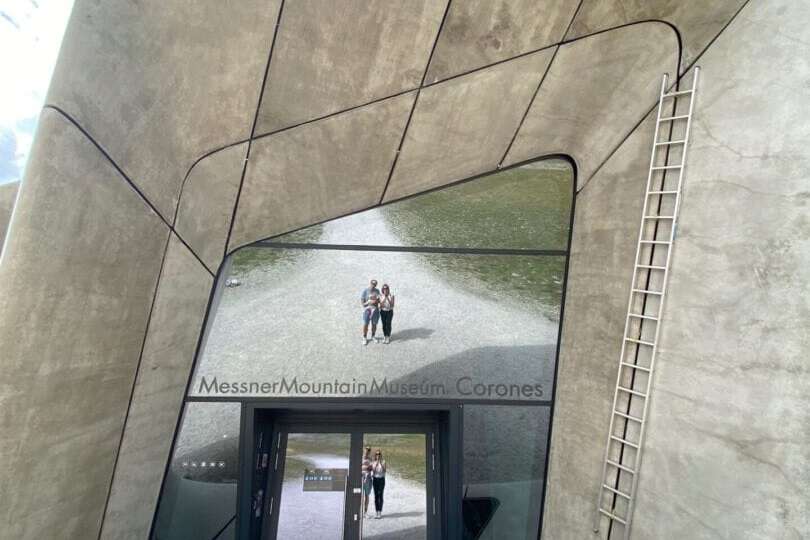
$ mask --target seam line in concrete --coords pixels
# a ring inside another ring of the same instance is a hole
[[[396,167],[414,113],[428,72],[438,43],[448,15],[452,0],[448,0],[439,26],[418,88],[407,119],[385,183],[377,204],[381,204],[385,197]]]
[[[248,167],[250,154],[260,111],[268,77],[273,54],[282,20],[285,3],[285,0],[281,0],[279,11],[277,16],[264,73],[261,85],[247,149],[236,197],[234,204],[224,247],[223,257],[227,255],[230,241],[238,209],[247,169]]]
[[[173,233],[170,229],[167,233],[167,239],[165,244],[157,279],[155,285],[144,331],[143,338],[137,363],[135,368],[132,385],[118,444],[106,496],[97,538],[100,540],[106,520],[106,516],[113,486],[118,470],[118,465],[120,454],[125,436],[135,392],[139,378],[141,365],[146,344],[152,324],[152,317],[164,271],[168,250]]]
[[[49,109],[58,113],[83,134],[87,139],[104,157],[115,169],[132,189],[134,190],[141,199],[156,215],[178,238],[209,274],[213,274],[207,266],[194,251],[190,246],[174,229],[172,225],[158,210],[138,187],[126,174],[120,166],[116,163],[105,149],[70,115],[58,106],[47,104],[42,109]]]

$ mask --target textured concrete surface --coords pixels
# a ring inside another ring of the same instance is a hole
[[[18,182],[14,182],[0,185],[0,250],[2,250],[2,246],[10,220],[20,183]]]
[[[379,201],[415,96],[414,92],[254,141],[229,247],[230,251],[240,246],[287,231],[373,206]]]
[[[710,2],[694,0],[584,0],[568,34],[565,39],[574,38],[626,24],[653,19],[662,20],[674,25],[680,33],[683,43],[683,69],[696,59],[735,14],[739,8],[745,4],[746,0],[714,0]]]
[[[388,201],[460,180],[475,174],[494,170],[503,156],[550,61],[553,50],[540,52],[422,90],[385,198]]]
[[[167,461],[183,395],[194,356],[213,280],[211,275],[176,237],[172,235],[161,274],[137,378],[104,522],[101,538],[118,539],[139,539],[148,537],[149,526],[155,509],[165,465]]]
[[[685,186],[663,326],[657,372],[633,534],[635,538],[677,537],[694,538],[800,539],[810,537],[810,445],[810,371],[808,367],[810,304],[810,158],[806,145],[810,132],[805,113],[810,93],[810,45],[806,40],[810,9],[807,3],[776,0],[749,4],[703,58]]]
[[[209,3],[148,1],[142,2],[76,0],[47,97],[48,103],[61,107],[77,120],[107,151],[168,221],[173,219],[182,180],[191,164],[204,153],[229,143],[248,138],[255,112],[280,0],[248,0],[239,4],[240,10],[224,2]]]
[[[327,3],[317,0],[297,0],[285,4],[257,125],[257,134],[265,133],[415,88],[420,85],[448,0],[410,0],[406,2],[392,2],[385,0],[333,0]]]
[[[571,155],[577,163],[578,187],[582,188],[597,168],[656,103],[663,73],[676,71],[678,50],[677,37],[668,25],[653,22],[624,28],[600,34],[561,46],[504,163],[515,163],[542,155],[561,153]]]
[[[247,148],[247,143],[242,143],[215,153],[199,161],[191,171],[183,187],[179,204],[175,229],[213,273],[215,272],[223,258],[237,194],[242,175]]]
[[[577,8],[578,0],[492,0],[484,2],[451,2],[444,27],[437,43],[425,82],[429,84],[443,79],[560,42]]]
[[[807,536],[807,371],[802,363],[807,344],[806,147],[807,7],[801,2],[753,0],[702,59],[705,69],[667,313],[640,492],[636,538],[799,538]],[[168,231],[161,221],[77,130],[46,110],[35,144],[0,274],[0,425],[1,485],[8,494],[0,511],[3,533],[12,538],[96,538]],[[100,143],[170,222],[184,176],[195,159],[216,148],[246,139],[251,129],[280,2],[215,3],[141,2],[77,0],[48,98],[71,114]],[[555,422],[546,538],[589,538],[606,424],[624,310],[640,199],[623,197],[643,188],[650,133],[636,132],[581,193],[562,357],[558,417]],[[409,94],[257,141],[241,204],[236,245],[373,205],[381,193],[414,98]],[[560,152],[576,158],[582,186],[653,104],[662,71],[674,71],[678,44],[672,29],[661,23],[642,23],[563,45],[506,162]],[[312,13],[314,3],[289,2],[280,29],[279,58],[288,29],[300,28],[288,44],[287,73],[272,66],[264,106],[295,122],[380,98],[421,78],[445,3],[420,1],[358,13],[360,3],[343,5],[363,26],[340,24],[343,12],[319,14],[307,22],[289,14]],[[568,38],[647,18],[662,18],[679,26],[688,62],[712,39],[742,1],[585,1]],[[475,65],[539,42],[534,30],[556,27],[560,12],[516,21],[527,30],[502,25],[494,3],[456,3],[458,11],[481,16],[440,41],[440,57]],[[221,243],[225,211],[192,189],[183,225],[210,263]],[[194,308],[177,303],[176,323],[194,324]],[[460,137],[455,148],[439,146],[450,157],[480,139]],[[154,494],[150,485],[131,499],[145,502]],[[180,279],[166,297],[182,294],[188,284]],[[134,474],[123,461],[120,479]],[[134,440],[125,456],[139,456]],[[220,175],[218,162],[210,162],[211,175]],[[202,221],[188,220],[199,207]]]
[[[543,538],[547,540],[580,540],[593,537],[592,529],[619,355],[643,201],[655,118],[651,114],[577,196],[558,374],[551,444],[548,484],[544,514]]]
[[[3,350],[0,374],[0,453],[4,460],[0,481],[5,494],[0,524],[6,538],[85,538],[97,536],[152,300],[168,232],[165,225],[81,132],[53,110],[46,109],[42,114],[14,218],[15,223],[0,270],[0,342]]]

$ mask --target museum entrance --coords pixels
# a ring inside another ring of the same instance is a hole
[[[386,539],[431,540],[445,537],[447,518],[446,506],[459,507],[460,497],[448,503],[453,484],[458,484],[458,473],[450,470],[451,438],[459,436],[450,426],[448,411],[392,408],[388,407],[366,408],[270,409],[259,406],[254,409],[253,455],[249,462],[252,480],[249,512],[250,532],[245,538],[292,540],[316,538],[327,540]]]

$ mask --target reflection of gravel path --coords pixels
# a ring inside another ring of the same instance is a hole
[[[243,381],[272,382],[284,377],[312,381],[371,381],[373,376],[419,383],[426,376],[447,384],[448,397],[455,397],[455,379],[461,375],[458,365],[469,366],[468,374],[484,382],[540,384],[550,391],[556,325],[541,313],[542,306],[492,300],[449,286],[429,268],[422,254],[343,251],[312,251],[300,253],[288,263],[252,272],[243,278],[243,285],[224,292],[192,390],[198,394],[200,376],[217,377],[219,382]],[[390,283],[399,303],[394,318],[394,336],[391,345],[374,344],[361,346],[359,293],[371,276]],[[323,242],[398,244],[379,216],[369,213],[352,220],[335,222],[325,225]],[[450,359],[453,365],[444,372],[433,368]],[[417,371],[419,380],[407,379]],[[373,239],[364,235],[373,230]]]
[[[386,480],[386,486],[384,492],[384,510],[382,519],[373,519],[374,511],[373,491],[369,507],[369,518],[364,520],[363,527],[363,540],[423,540],[426,536],[426,493],[424,485],[401,478],[392,472],[388,472]]]

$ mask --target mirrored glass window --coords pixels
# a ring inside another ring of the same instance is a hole
[[[240,417],[241,406],[237,403],[206,403],[192,402],[186,404],[180,431],[164,484],[155,524],[154,540],[190,540],[235,538],[233,522],[236,514]]]

